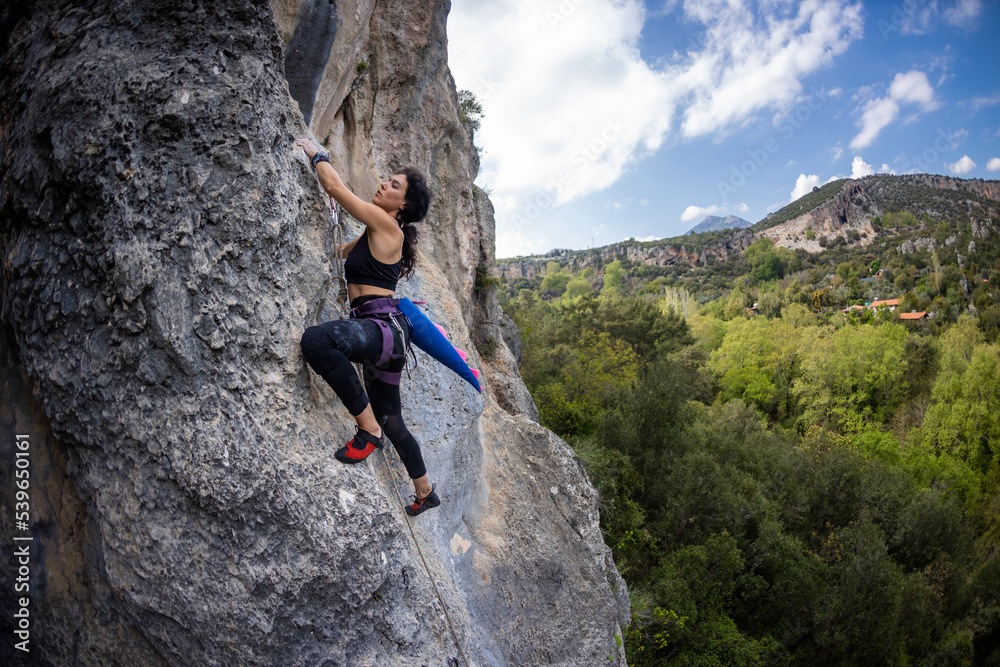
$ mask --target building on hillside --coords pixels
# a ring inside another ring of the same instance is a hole
[[[899,319],[905,321],[916,321],[923,320],[928,318],[928,312],[923,312],[912,311],[908,313],[902,313],[899,315]]]
[[[899,305],[901,299],[877,300],[871,303],[869,307],[873,309],[877,309],[883,307],[887,307],[890,312],[895,310]]]

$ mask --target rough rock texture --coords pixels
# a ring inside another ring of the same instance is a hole
[[[812,210],[782,224],[764,230],[762,234],[773,241],[776,245],[794,249],[800,248],[815,253],[824,250],[819,239],[826,238],[846,237],[846,231],[850,229],[858,232],[860,238],[856,245],[867,245],[873,242],[876,235],[871,223],[871,218],[882,213],[876,201],[867,193],[863,183],[854,181],[847,181],[839,193],[828,201]],[[809,230],[813,231],[815,239],[807,239],[805,233]]]
[[[430,300],[429,312],[484,371],[488,391],[482,397],[426,356],[404,383],[404,412],[423,449],[444,504],[416,520],[414,529],[470,665],[625,664],[615,636],[628,618],[628,596],[599,532],[596,494],[567,445],[530,421],[514,359],[501,338],[495,297],[475,287],[477,266],[492,260],[492,219],[486,198],[473,191],[474,150],[458,118],[455,88],[447,68],[445,25],[448,3],[152,1],[48,2],[1,10],[0,35],[6,44],[0,70],[0,256],[2,260],[3,456],[2,607],[13,609],[12,539],[11,433],[28,431],[32,444],[32,661],[36,664],[127,665],[443,665],[459,653],[403,518],[392,479],[380,457],[348,469],[331,458],[354,427],[328,387],[307,369],[297,348],[302,329],[338,309],[331,267],[329,206],[292,140],[310,131],[332,150],[349,185],[366,198],[381,176],[409,163],[427,172],[436,196],[421,241],[418,274],[399,291]],[[401,466],[389,452],[398,491],[409,494]],[[6,663],[24,657],[3,643],[0,656]],[[12,637],[7,614],[0,631]]]
[[[723,240],[718,243],[708,247],[703,251],[701,262],[703,265],[707,263],[707,258],[712,257],[717,261],[722,262],[726,261],[733,256],[740,256],[759,236],[747,228],[742,230],[735,230],[726,236]]]
[[[972,235],[974,238],[985,239],[989,238],[991,232],[995,232],[996,230],[995,226],[988,222],[981,222],[973,218],[971,221],[971,225]],[[973,251],[970,248],[970,253]]]
[[[987,181],[980,179],[964,179],[934,174],[913,174],[896,177],[901,181],[909,184],[929,187],[944,190],[954,190],[971,193],[993,200],[1000,201],[1000,181],[996,180]]]
[[[898,252],[902,254],[913,254],[925,250],[933,253],[937,248],[937,241],[933,238],[920,238],[920,239],[904,241],[898,248]]]

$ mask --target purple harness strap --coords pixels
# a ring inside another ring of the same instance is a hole
[[[401,300],[388,297],[382,297],[366,301],[358,307],[351,310],[349,314],[350,318],[355,318],[374,315],[386,315],[401,314],[397,306]]]
[[[396,307],[400,300],[387,297],[370,300],[350,311],[350,317],[369,319],[379,327],[382,337],[382,349],[379,357],[375,364],[367,369],[374,377],[388,384],[399,385],[401,378],[402,372],[387,372],[379,368],[388,363],[391,359],[405,357],[405,348],[403,355],[392,355],[393,339],[391,325],[379,316],[402,316],[402,312]]]

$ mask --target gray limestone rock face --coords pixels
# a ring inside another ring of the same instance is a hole
[[[501,335],[495,297],[475,290],[477,267],[492,260],[492,215],[486,199],[472,189],[475,151],[458,117],[456,91],[447,66],[445,23],[449,3],[164,1],[97,0],[72,3],[54,0],[0,10],[0,160],[0,258],[2,262],[3,456],[3,516],[13,516],[12,434],[27,431],[33,444],[31,529],[3,522],[1,601],[13,609],[12,536],[31,536],[33,664],[130,665],[444,665],[464,655],[470,665],[626,664],[617,637],[629,617],[627,592],[600,534],[597,495],[568,445],[525,417],[533,407]],[[393,170],[412,163],[427,174],[436,198],[423,228],[416,275],[398,293],[429,300],[428,313],[484,373],[484,395],[425,356],[403,381],[404,417],[418,439],[443,503],[408,528],[398,500],[412,491],[394,451],[349,468],[331,456],[353,434],[353,421],[325,383],[305,366],[298,345],[303,329],[339,311],[329,204],[293,140],[310,134],[329,148],[348,185],[364,198]],[[7,662],[24,657],[4,643],[0,655]],[[12,637],[7,614],[0,629]]]

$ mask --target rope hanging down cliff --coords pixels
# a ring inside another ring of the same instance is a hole
[[[451,621],[447,606],[444,601],[437,586],[436,581],[425,559],[418,540],[414,531],[410,517],[404,513],[405,519],[412,538],[436,596],[442,608],[449,629],[464,664],[468,667],[469,663],[464,653],[456,631]],[[399,493],[396,478],[386,454],[386,449],[382,448],[383,459],[390,477],[390,482],[400,506],[405,508],[404,501]],[[449,657],[449,665],[454,661],[457,665],[457,660]]]

